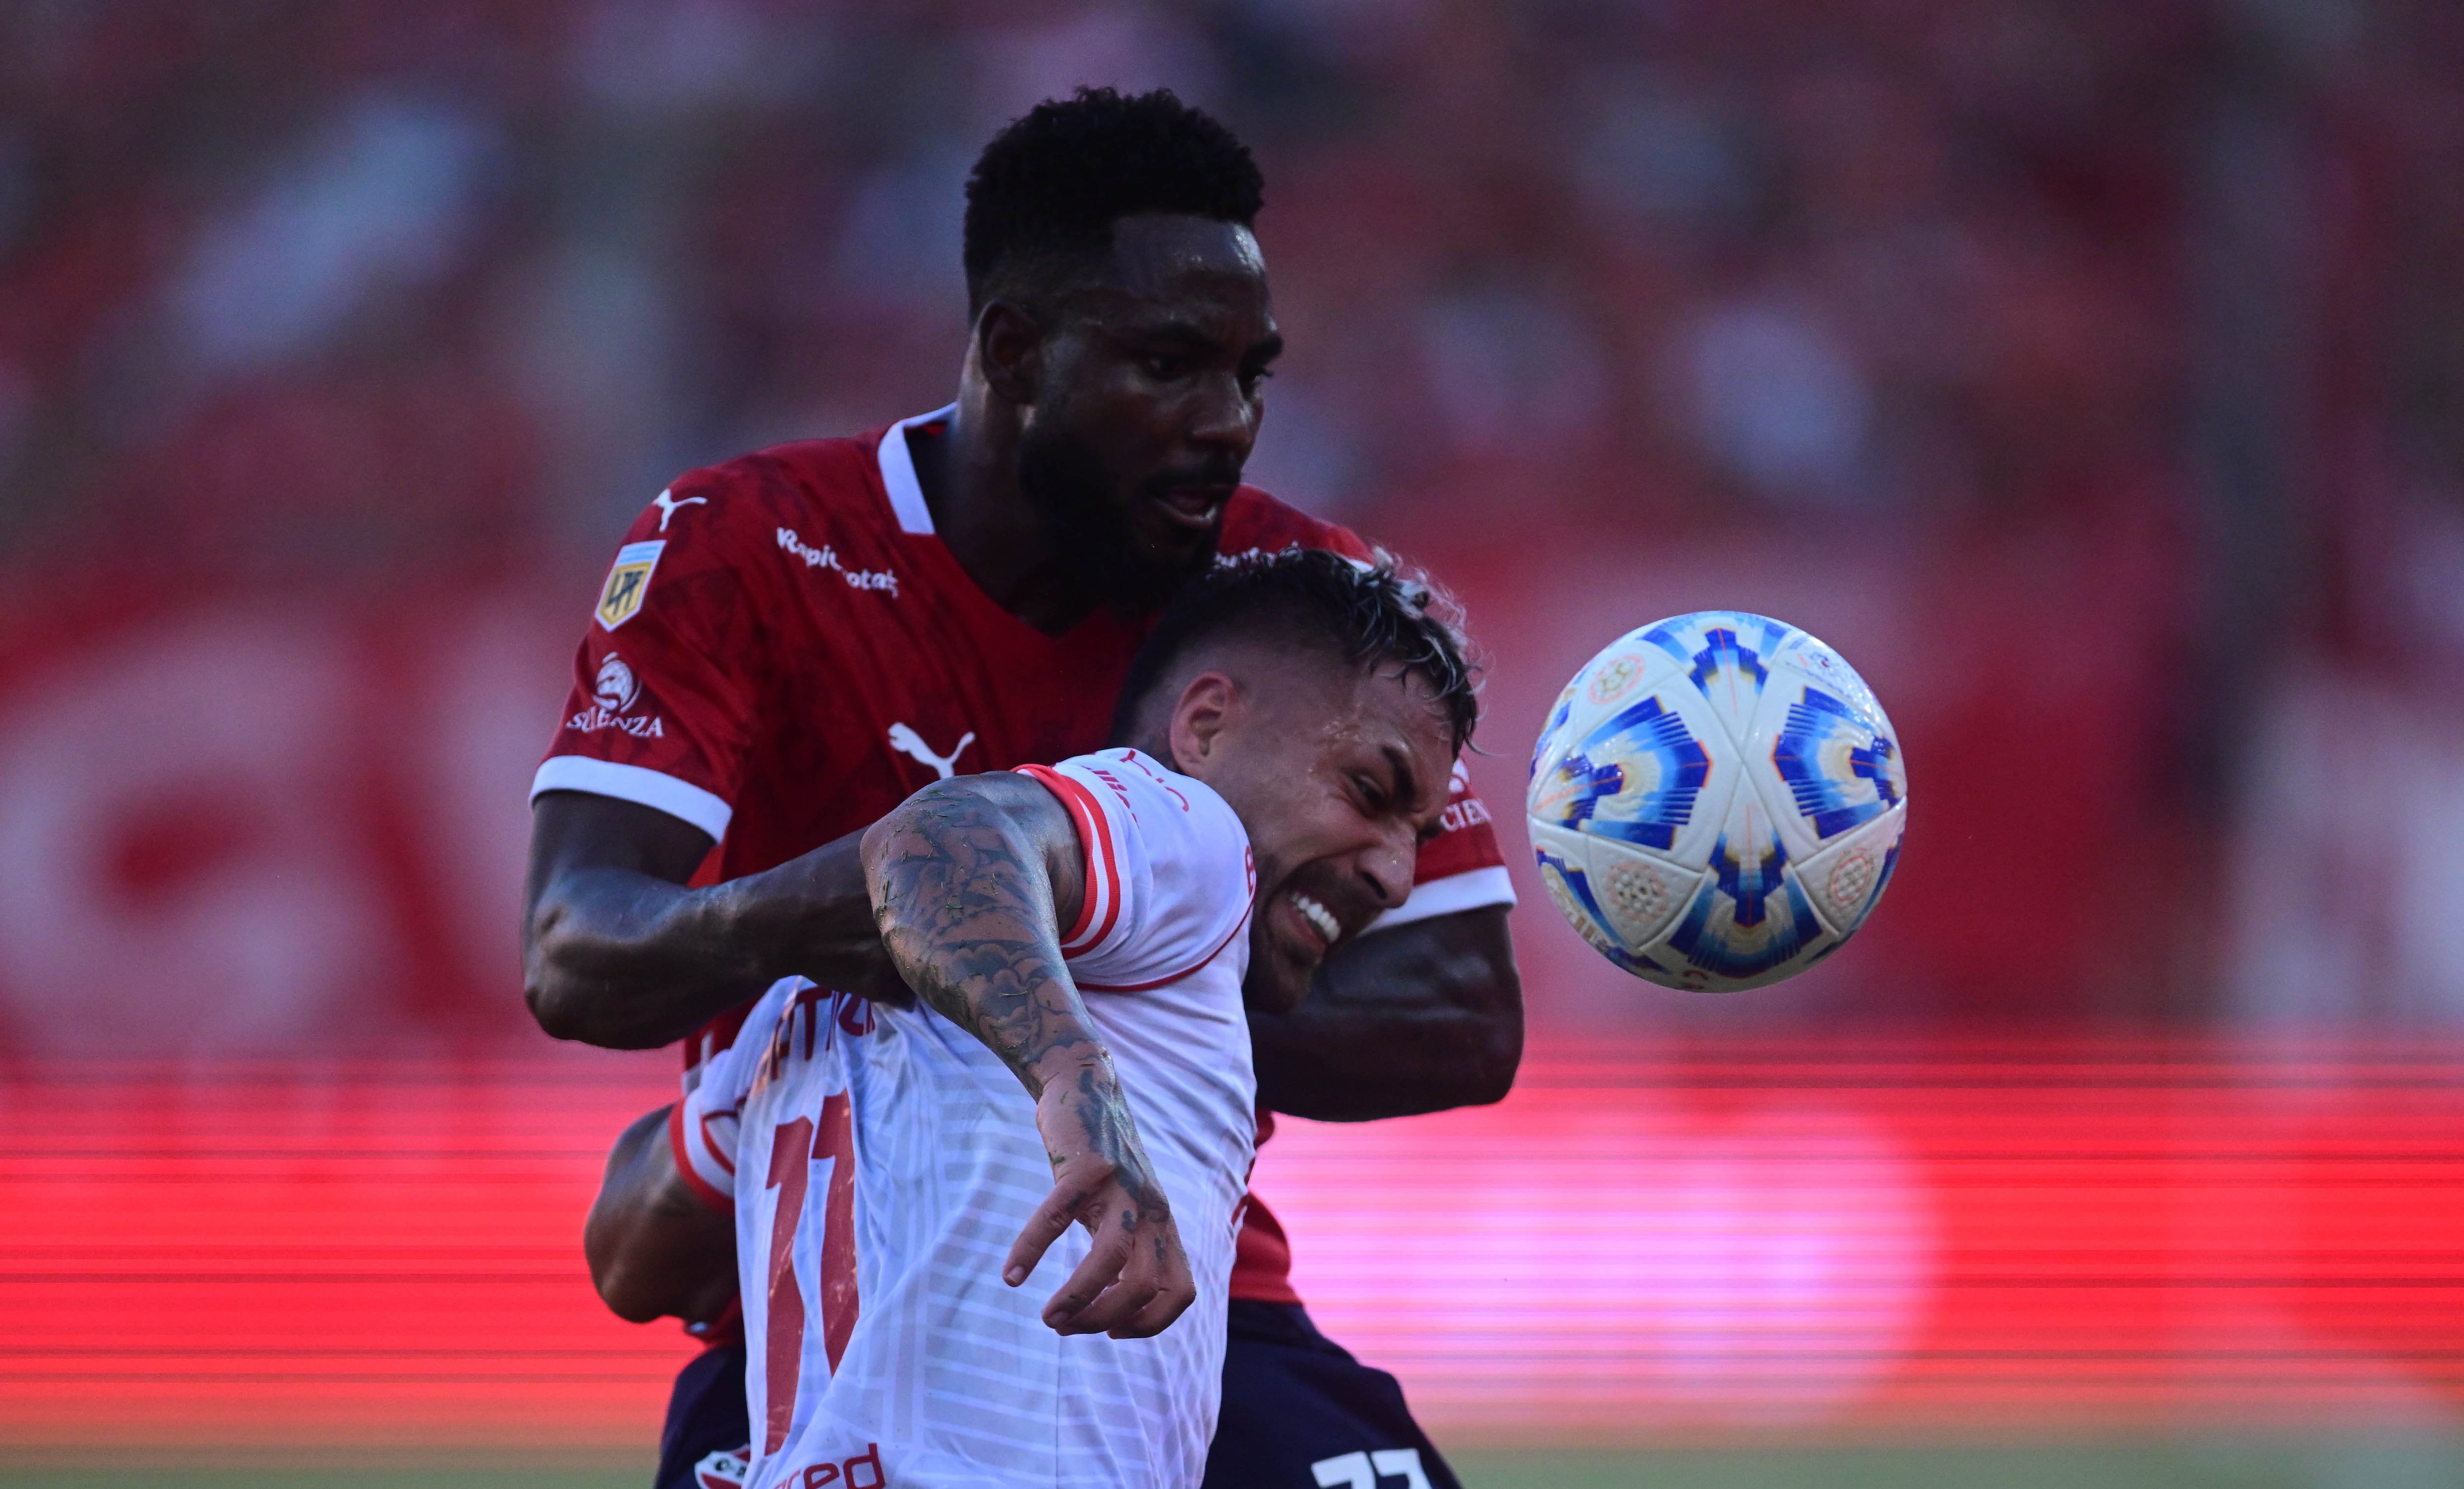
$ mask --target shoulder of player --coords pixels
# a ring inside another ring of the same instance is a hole
[[[942,823],[987,824],[1000,821],[1023,830],[1043,848],[1068,847],[1076,841],[1069,794],[1084,784],[1066,778],[1054,781],[1052,768],[1030,765],[949,777],[927,785],[907,798],[897,811],[925,813]]]
[[[1374,557],[1371,546],[1346,527],[1308,515],[1254,486],[1240,486],[1227,505],[1218,549],[1225,556],[1237,556],[1253,551],[1275,553],[1292,546],[1329,550],[1364,561]]]
[[[1206,784],[1133,749],[1114,748],[1073,758],[1064,764],[1103,806],[1105,832],[1118,846],[1104,850],[1118,865],[1116,898],[1126,912],[1118,951],[1143,971],[1112,963],[1094,969],[1095,982],[1081,984],[1100,991],[1128,992],[1167,981],[1211,958],[1246,916],[1255,887],[1252,851],[1244,828],[1227,802]],[[1171,976],[1144,962],[1160,956],[1175,969]]]
[[[1111,749],[1067,759],[1053,767],[1021,767],[1050,789],[1069,811],[1082,855],[1084,888],[1077,914],[1060,939],[1084,990],[1125,994],[1163,985],[1213,957],[1245,917],[1254,890],[1253,858],[1239,821],[1220,797],[1197,780],[1178,775],[1133,750]]]
[[[663,540],[677,558],[696,550],[715,556],[752,556],[825,540],[857,541],[888,516],[873,484],[876,442],[860,437],[799,441],[771,447],[680,474],[645,508],[628,533],[628,542]]]
[[[1157,849],[1170,852],[1169,843],[1190,838],[1236,836],[1245,844],[1245,833],[1229,805],[1206,784],[1133,749],[1115,747],[1065,760],[1064,765],[1090,783],[1098,803],[1124,837],[1136,837]]]

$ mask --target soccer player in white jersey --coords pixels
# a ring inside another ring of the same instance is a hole
[[[1332,554],[1299,550],[1238,563],[1187,586],[1131,667],[1110,748],[1049,767],[948,779],[915,794],[866,834],[864,863],[884,943],[918,1005],[867,1004],[791,978],[775,985],[686,1102],[636,1124],[619,1143],[585,1237],[602,1295],[675,1308],[726,1283],[713,1263],[731,1229],[747,1324],[754,1489],[927,1489],[931,1486],[1196,1486],[1203,1474],[1221,1390],[1227,1278],[1254,1140],[1254,1088],[1243,1000],[1291,1006],[1327,951],[1409,893],[1419,843],[1440,830],[1453,763],[1476,712],[1458,642],[1417,585]]]

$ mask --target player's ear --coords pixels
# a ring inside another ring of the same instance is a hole
[[[1022,407],[1037,403],[1042,378],[1043,327],[1033,315],[1016,301],[997,298],[985,305],[975,327],[977,359],[987,385],[1005,402]]]
[[[1192,678],[1185,686],[1170,719],[1168,736],[1175,769],[1203,778],[1209,765],[1220,756],[1227,730],[1240,705],[1239,687],[1224,673],[1209,669]]]

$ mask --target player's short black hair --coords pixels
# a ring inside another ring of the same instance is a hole
[[[1110,88],[1080,88],[1070,99],[1046,100],[1002,129],[983,149],[967,183],[963,258],[972,313],[999,295],[1031,295],[1045,286],[1053,271],[1103,260],[1111,252],[1112,224],[1124,216],[1152,213],[1187,215],[1251,228],[1263,204],[1264,179],[1248,149],[1221,123],[1163,89],[1127,97]]]
[[[1276,554],[1256,553],[1226,558],[1178,591],[1133,659],[1116,708],[1112,733],[1115,742],[1129,742],[1142,706],[1186,652],[1202,642],[1233,634],[1281,638],[1321,646],[1351,664],[1387,665],[1422,674],[1435,690],[1458,752],[1469,743],[1479,713],[1476,676],[1452,602],[1423,581],[1403,576],[1390,558],[1366,565],[1328,551],[1294,547]]]

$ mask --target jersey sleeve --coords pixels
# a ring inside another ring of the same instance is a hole
[[[759,543],[764,513],[746,473],[724,468],[691,473],[661,493],[634,522],[612,561],[575,659],[573,687],[531,794],[569,789],[616,798],[663,810],[719,839],[725,837],[754,738],[758,699],[768,670],[765,615],[769,602]]]
[[[740,1116],[761,1058],[772,1041],[781,1014],[796,994],[814,985],[800,976],[780,980],[752,1007],[732,1043],[701,1065],[699,1082],[670,1111],[668,1136],[677,1171],[694,1193],[716,1210],[732,1215]]]
[[[1471,786],[1467,771],[1457,761],[1440,834],[1419,848],[1413,889],[1404,903],[1375,918],[1361,933],[1366,934],[1437,916],[1490,907],[1510,908],[1517,903],[1489,811]]]
[[[1020,766],[1056,795],[1070,814],[1086,862],[1081,913],[1061,938],[1073,979],[1083,992],[1128,993],[1161,986],[1191,974],[1224,951],[1246,926],[1254,894],[1254,866],[1245,834],[1227,803],[1202,783],[1170,771],[1135,750],[1116,749],[1067,760],[1056,767]]]

